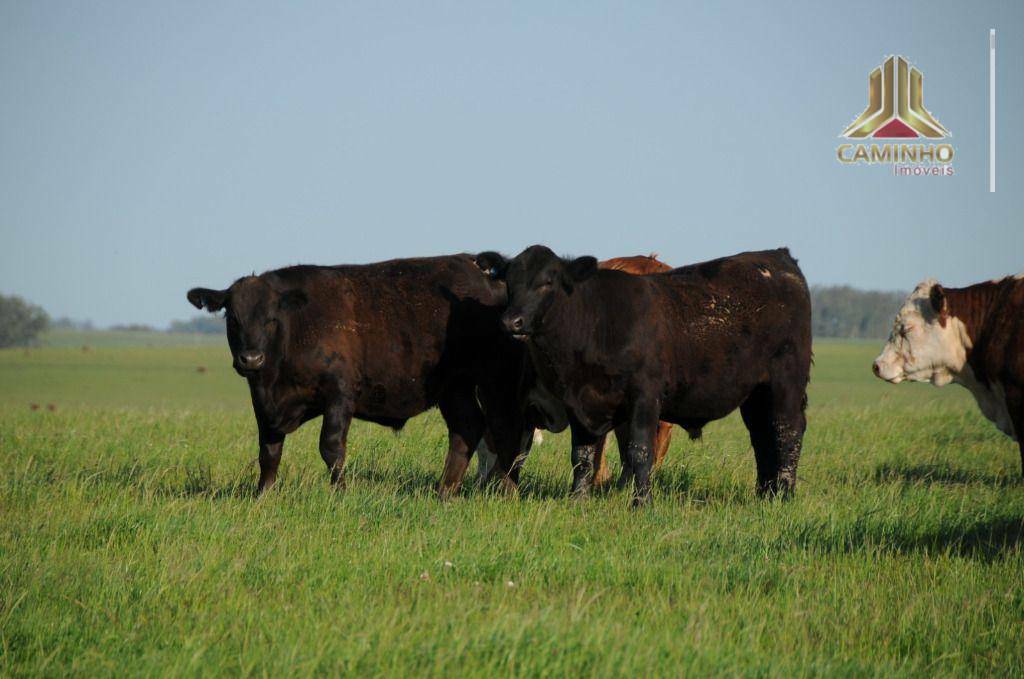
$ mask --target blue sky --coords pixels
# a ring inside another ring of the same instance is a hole
[[[193,314],[183,295],[192,285],[225,286],[242,274],[300,262],[331,264],[488,249],[511,253],[540,241],[561,252],[604,257],[657,251],[669,263],[682,264],[746,250],[789,245],[812,283],[906,290],[928,275],[954,286],[1024,270],[1024,132],[1018,122],[1024,105],[1024,2],[913,2],[864,11],[848,3],[358,3],[0,2],[0,292],[23,295],[52,313],[108,323],[139,321],[158,325]],[[840,131],[866,106],[868,72],[893,53],[904,55],[925,73],[925,105],[954,135],[956,174],[951,178],[895,178],[887,168],[841,166],[834,157]],[[998,29],[998,192],[988,194],[988,29]]]

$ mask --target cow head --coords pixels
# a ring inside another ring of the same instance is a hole
[[[574,286],[592,276],[597,270],[596,258],[587,256],[569,260],[562,259],[548,248],[540,245],[533,245],[511,260],[492,252],[483,253],[476,258],[477,265],[491,277],[506,282],[508,295],[508,306],[502,318],[504,329],[516,339],[525,340],[538,331],[542,324],[544,315],[556,299],[572,294]]]
[[[945,293],[941,285],[933,280],[926,280],[918,285],[905,302],[897,314],[892,332],[881,353],[873,362],[873,372],[880,378],[892,383],[905,381],[930,382],[936,386],[942,386],[952,381],[965,365],[967,354],[971,347],[969,338],[961,322],[950,315]]]
[[[194,288],[187,293],[187,298],[195,307],[212,312],[225,311],[227,336],[235,370],[242,376],[252,376],[268,365],[277,362],[283,354],[286,316],[289,311],[300,307],[307,302],[305,293],[300,290],[278,290],[262,277],[251,276],[240,279],[225,290],[216,290],[205,288]]]

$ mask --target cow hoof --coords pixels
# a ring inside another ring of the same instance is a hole
[[[518,497],[519,493],[519,488],[517,483],[507,476],[503,476],[497,485],[497,489],[500,494],[509,497]]]
[[[589,497],[594,485],[592,480],[585,477],[573,480],[573,481],[569,495],[571,499],[585,499]]]
[[[631,505],[631,510],[636,510],[648,507],[651,505],[651,498],[649,494],[645,496],[638,496],[633,498]]]
[[[775,500],[785,501],[791,499],[794,493],[793,485],[786,483],[780,483],[774,481],[759,485],[757,493],[759,498],[765,499],[770,501]]]
[[[447,486],[441,485],[438,490],[438,498],[442,501],[447,501],[453,497],[459,490],[458,486]]]

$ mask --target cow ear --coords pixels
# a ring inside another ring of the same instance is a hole
[[[499,253],[491,251],[487,251],[476,256],[474,261],[479,268],[490,278],[496,280],[503,280],[507,270],[508,260]]]
[[[304,291],[297,289],[292,289],[284,292],[280,295],[279,304],[279,308],[286,311],[291,311],[299,309],[308,303],[308,297]]]
[[[193,288],[187,292],[187,298],[190,303],[198,309],[205,309],[210,312],[216,312],[221,310],[226,303],[228,292],[227,290],[216,290],[205,288]]]
[[[935,283],[931,288],[929,292],[929,299],[932,309],[938,316],[941,324],[945,326],[945,321],[948,316],[948,305],[946,295],[944,289],[941,284]]]
[[[595,274],[598,268],[596,258],[591,256],[583,256],[572,260],[566,267],[566,272],[569,279],[574,282],[580,282],[589,278]]]

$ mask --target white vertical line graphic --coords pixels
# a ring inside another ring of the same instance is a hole
[[[990,74],[989,82],[990,88],[989,106],[990,110],[989,121],[990,125],[989,146],[989,169],[990,173],[989,192],[994,194],[996,177],[995,156],[996,135],[995,126],[995,99],[996,95],[995,72],[995,30],[994,28],[990,30],[989,58]]]

